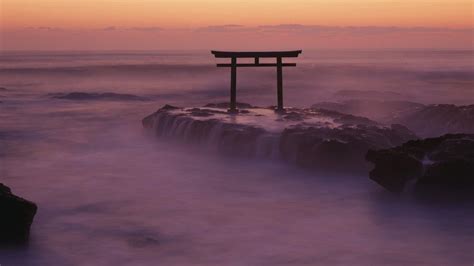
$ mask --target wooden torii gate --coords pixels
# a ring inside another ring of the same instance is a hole
[[[277,107],[276,111],[280,112],[284,112],[283,103],[283,67],[292,67],[296,66],[296,63],[283,63],[281,58],[288,57],[297,57],[303,50],[297,50],[293,51],[272,51],[250,52],[247,51],[243,52],[217,51],[210,51],[217,58],[231,58],[231,64],[217,64],[217,67],[231,67],[231,80],[230,103],[230,107],[229,112],[233,113],[237,113],[236,102],[236,85],[237,67],[277,67]],[[255,59],[254,63],[237,63],[237,58],[253,58]],[[259,58],[276,58],[276,63],[260,63]]]

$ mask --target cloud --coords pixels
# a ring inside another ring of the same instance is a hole
[[[233,32],[237,31],[239,32],[244,31],[248,31],[253,29],[250,27],[246,27],[242,25],[232,24],[228,24],[226,25],[213,25],[205,27],[198,28],[194,31],[203,32]]]
[[[163,31],[163,28],[159,27],[132,27],[130,28],[125,29],[128,30],[141,31],[152,32],[159,31]]]
[[[154,26],[150,27],[124,27],[110,26],[101,29],[99,30],[106,31],[140,31],[151,32],[162,31],[163,29],[164,28]]]
[[[46,31],[60,31],[64,29],[57,27],[48,27],[40,26],[38,27],[27,27],[23,29],[27,30],[31,30]]]
[[[474,28],[453,28],[431,27],[409,27],[387,26],[333,26],[315,25],[293,24],[260,25],[258,26],[247,26],[236,24],[228,24],[224,25],[213,25],[197,28],[164,28],[157,26],[143,26],[127,27],[109,26],[95,30],[104,31],[131,31],[154,32],[160,32],[164,31],[171,32],[205,32],[216,33],[239,32],[287,33],[303,34],[334,33],[369,34],[404,33],[444,33],[455,32],[474,33]],[[68,29],[56,27],[48,27],[41,26],[37,27],[27,27],[22,30],[49,31],[71,30],[78,31],[89,31],[86,29]]]
[[[278,25],[266,25],[258,26],[257,28],[265,32],[285,32],[318,33],[336,33],[371,34],[383,33],[404,32],[460,32],[473,31],[473,28],[454,28],[456,29],[448,28],[424,27],[397,27],[393,26],[389,27],[377,26],[331,26],[313,25],[291,24],[280,24]]]
[[[130,26],[126,27],[112,26],[101,28],[89,29],[41,27],[35,27],[5,30],[0,30],[1,40],[0,49],[11,50],[33,50],[37,49],[72,50],[114,49],[120,50],[191,49],[322,49],[326,48],[335,49],[394,49],[398,48],[443,49],[471,49],[474,28],[459,28],[407,27],[355,26],[335,26],[288,24],[249,26],[233,24],[226,25],[213,25],[201,28],[162,28],[158,26]]]
[[[113,31],[117,30],[117,27],[113,26],[108,26],[110,27],[106,27],[101,30],[105,31]]]
[[[244,32],[267,33],[277,33],[300,34],[306,35],[315,34],[344,34],[367,35],[379,34],[402,33],[438,33],[461,32],[474,32],[474,28],[447,28],[425,27],[407,27],[385,26],[333,26],[315,25],[293,24],[262,25],[256,26],[247,26],[231,24],[227,25],[214,25],[198,28],[190,31],[216,33],[231,33]]]

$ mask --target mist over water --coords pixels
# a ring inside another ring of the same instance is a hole
[[[408,195],[393,196],[364,176],[337,176],[309,171],[276,161],[235,159],[212,154],[200,148],[154,138],[142,130],[141,119],[166,103],[181,106],[201,105],[211,102],[228,101],[229,69],[217,69],[209,52],[198,52],[66,52],[56,53],[34,52],[7,52],[0,54],[0,86],[7,89],[0,91],[0,181],[11,187],[13,192],[37,203],[39,210],[32,227],[31,241],[28,247],[0,251],[0,265],[344,265],[470,265],[474,260],[474,215],[472,203],[432,204],[417,201]],[[336,101],[361,97],[379,100],[408,100],[423,103],[474,104],[473,51],[312,51],[295,60],[299,66],[284,71],[286,105],[304,107],[320,101]],[[238,69],[238,100],[264,106],[275,104],[275,70],[270,69]],[[53,99],[52,94],[69,92],[122,93],[145,97],[146,101],[79,100]]]

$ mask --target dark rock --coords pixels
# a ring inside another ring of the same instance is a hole
[[[165,112],[174,110],[178,110],[182,108],[178,107],[166,104],[166,105],[161,108],[154,113],[149,115],[143,119],[142,120],[142,124],[144,128],[152,128],[155,122],[155,119],[157,115],[161,112]]]
[[[409,181],[416,178],[422,174],[423,170],[423,165],[420,159],[412,156],[408,156],[404,153],[400,151],[395,151],[388,149],[390,150],[379,150],[381,151],[370,150],[367,152],[366,159],[375,164],[375,168],[370,173],[370,178],[388,190],[394,192],[402,192],[405,187],[405,184]]]
[[[160,110],[172,110],[181,109],[178,107],[174,106],[166,104],[166,105],[159,109]]]
[[[37,210],[37,207],[35,203],[28,201],[12,194],[10,188],[0,183],[0,244],[18,244],[25,243],[29,237],[30,228]]]
[[[3,87],[0,87],[0,91],[7,91],[7,88]]]
[[[427,193],[456,193],[463,192],[470,193],[474,192],[474,134],[448,134],[437,138],[430,138],[422,140],[414,140],[397,147],[383,150],[370,150],[367,154],[366,159],[375,164],[375,168],[370,172],[370,178],[387,189],[394,192],[402,192],[409,180],[416,180],[415,188],[416,194]]]
[[[130,94],[108,93],[96,93],[74,92],[70,92],[72,93],[60,94],[50,94],[54,98],[58,99],[73,100],[106,100],[127,101],[142,101],[147,100],[146,98]]]
[[[283,115],[282,119],[296,121],[303,121],[305,118],[304,114],[296,112],[293,112],[289,111],[291,112],[287,112]]]

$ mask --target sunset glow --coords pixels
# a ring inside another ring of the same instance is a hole
[[[296,45],[303,48],[416,48],[429,47],[438,49],[442,48],[471,49],[473,35],[472,0],[384,0],[364,0],[360,1],[346,0],[325,1],[321,0],[269,0],[247,1],[230,0],[226,1],[210,0],[197,1],[185,0],[44,0],[2,0],[0,22],[0,49],[10,50],[25,49],[55,50],[74,49],[86,50],[95,49],[207,49],[211,46],[236,49],[279,48],[290,48]]]
[[[150,26],[173,27],[194,27],[225,24],[260,25],[265,24],[312,24],[336,26],[347,25],[360,26],[364,25],[379,26],[472,27],[472,1],[468,0],[398,0],[390,1],[364,0],[360,1],[346,0],[325,1],[321,0],[270,0],[248,1],[230,0],[226,1],[212,0],[197,1],[185,0],[84,0],[80,1],[74,0],[2,0],[2,28],[8,29],[26,27],[62,27],[85,28],[106,27],[111,25],[129,27]]]

